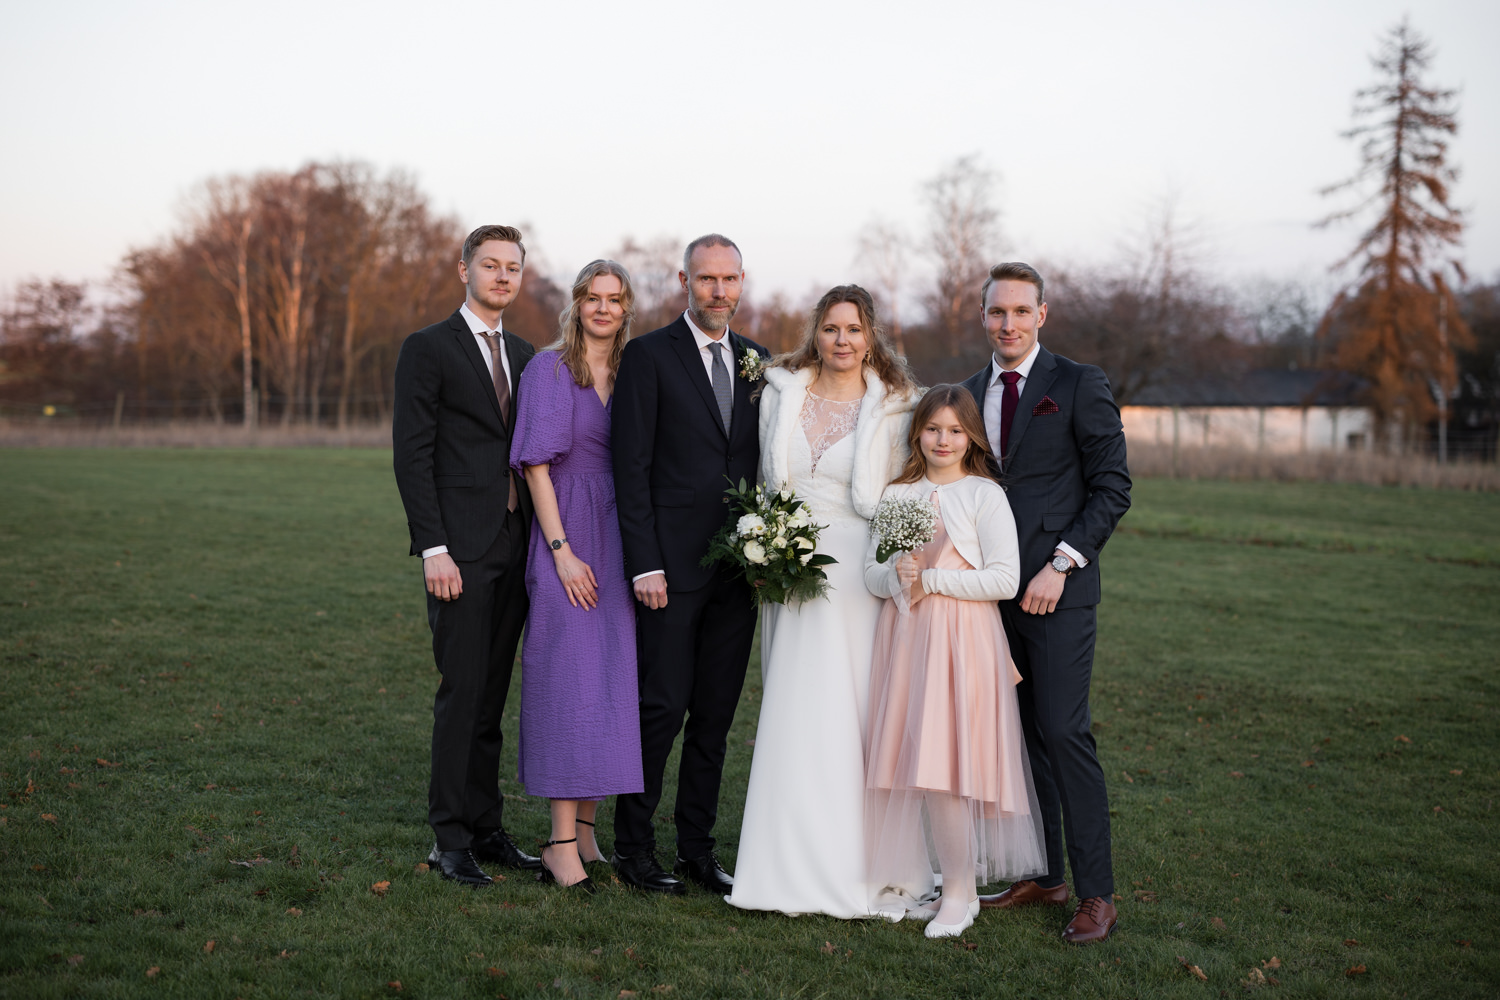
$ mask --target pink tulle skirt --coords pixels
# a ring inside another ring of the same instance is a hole
[[[871,715],[867,753],[867,853],[874,885],[901,884],[914,865],[936,861],[930,827],[931,809],[942,808],[946,817],[963,814],[978,884],[1036,876],[1046,869],[1038,814],[1014,688],[1020,677],[1012,662],[997,604],[930,594],[903,613],[893,599],[886,602],[877,627],[870,690]],[[916,554],[922,568],[973,569],[954,548],[940,520],[933,540]]]

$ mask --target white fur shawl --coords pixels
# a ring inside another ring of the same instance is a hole
[[[851,486],[851,503],[856,512],[868,520],[873,514],[887,484],[898,474],[907,457],[907,432],[919,392],[906,397],[888,396],[884,384],[871,369],[865,369],[866,386],[854,439],[855,453]],[[794,372],[781,367],[767,369],[759,407],[760,470],[762,483],[778,487],[789,483],[791,434],[800,431],[800,414],[816,370],[810,367]]]

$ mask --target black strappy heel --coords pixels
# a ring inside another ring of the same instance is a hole
[[[609,864],[608,859],[602,855],[602,849],[600,858],[584,861],[580,856],[580,860],[585,866],[593,864]],[[579,819],[575,819],[575,823],[590,826],[591,830],[595,827],[595,823]],[[596,840],[595,846],[598,847]]]
[[[555,875],[547,864],[544,853],[546,848],[551,846],[569,843],[576,843],[576,837],[564,840],[549,840],[542,845],[541,852],[542,867],[536,876],[537,881],[545,883],[549,882],[558,884],[562,888],[578,888],[589,894],[597,893],[598,887],[589,876],[585,875],[582,880],[565,886],[558,882]]]

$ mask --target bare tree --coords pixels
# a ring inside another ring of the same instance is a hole
[[[928,211],[928,230],[921,248],[933,262],[935,272],[933,286],[927,297],[929,309],[947,343],[951,357],[959,355],[965,338],[972,335],[979,309],[978,292],[1000,240],[999,211],[993,203],[997,174],[982,164],[976,153],[955,160],[922,187],[922,197]]]
[[[1394,420],[1413,426],[1443,412],[1456,379],[1454,348],[1468,346],[1472,339],[1442,272],[1450,267],[1463,279],[1460,262],[1442,255],[1459,244],[1464,226],[1463,214],[1449,201],[1458,170],[1448,163],[1449,138],[1457,132],[1456,91],[1425,84],[1423,77],[1433,57],[1429,43],[1403,21],[1382,39],[1379,52],[1371,59],[1380,81],[1357,92],[1354,113],[1356,125],[1343,134],[1360,142],[1360,167],[1352,177],[1323,191],[1327,195],[1350,190],[1367,191],[1355,204],[1324,219],[1321,226],[1374,213],[1374,221],[1361,235],[1353,251],[1335,267],[1357,266],[1355,282],[1337,295],[1324,319],[1319,332],[1333,342],[1336,363],[1368,380],[1370,401],[1380,419],[1377,432],[1385,436]]]
[[[612,253],[612,257],[624,266],[630,274],[636,295],[636,331],[644,332],[666,325],[686,308],[686,298],[678,279],[685,242],[673,236],[657,236],[643,244],[628,235]]]
[[[897,351],[902,357],[906,354],[901,317],[902,288],[910,273],[910,239],[900,227],[893,223],[877,218],[865,224],[857,238],[856,263],[871,274],[878,298],[882,300],[889,319],[889,329]]]
[[[233,298],[239,329],[242,372],[243,422],[246,428],[256,427],[257,419],[253,372],[253,349],[250,300],[249,265],[250,244],[255,221],[253,201],[247,184],[242,178],[212,179],[203,185],[196,227],[199,233],[199,255],[208,272]]]

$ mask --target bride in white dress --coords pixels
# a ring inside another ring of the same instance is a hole
[[[825,525],[817,549],[839,560],[828,568],[829,596],[794,607],[767,605],[762,624],[763,697],[731,895],[726,900],[736,907],[793,914],[820,913],[845,918],[876,915],[864,857],[865,747],[873,640],[882,602],[870,594],[863,581],[863,563],[869,539],[868,522],[884,489],[905,462],[907,430],[919,391],[877,325],[873,301],[859,285],[832,288],[819,302],[801,346],[769,367],[760,402],[761,481],[770,486],[787,486],[810,504],[815,522]],[[924,858],[915,859],[911,884],[894,888],[918,898],[932,891],[932,870]]]

